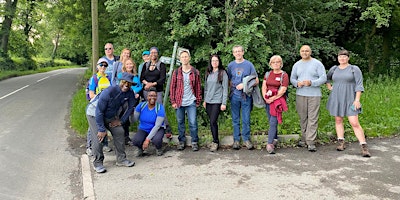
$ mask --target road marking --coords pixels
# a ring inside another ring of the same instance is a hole
[[[41,82],[41,81],[46,79],[50,77],[51,76],[46,76],[48,77],[45,77],[36,81],[37,82]]]
[[[83,191],[84,199],[87,200],[94,200],[96,199],[95,196],[93,183],[91,174],[89,158],[88,155],[84,154],[81,157],[81,165],[82,179]]]
[[[10,93],[1,97],[0,96],[0,100],[1,100],[13,94],[26,88],[30,86],[28,85],[25,86]]]

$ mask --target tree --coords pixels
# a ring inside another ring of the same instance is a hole
[[[4,8],[4,20],[3,20],[0,32],[0,39],[1,37],[0,44],[0,56],[6,58],[8,58],[8,46],[9,38],[11,30],[12,23],[15,15],[17,3],[18,3],[18,0],[6,0],[6,2]]]

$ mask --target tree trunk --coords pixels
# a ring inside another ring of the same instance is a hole
[[[15,15],[16,9],[17,4],[18,0],[13,0],[15,1],[10,0],[6,0],[5,9],[5,14],[4,19],[0,32],[0,39],[1,37],[0,44],[0,53],[2,57],[8,57],[8,45],[9,37],[11,29],[12,22]]]
[[[54,47],[52,52],[51,57],[52,62],[54,62],[54,61],[58,47],[59,40],[60,36],[60,29],[57,34],[56,38],[54,42]]]

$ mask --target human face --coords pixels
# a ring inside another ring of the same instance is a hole
[[[134,66],[132,61],[131,60],[127,60],[125,63],[125,67],[127,71],[128,72],[133,73],[133,66]]]
[[[150,55],[143,55],[142,58],[144,62],[146,62],[150,60]]]
[[[158,59],[158,51],[156,49],[152,49],[150,52],[150,59],[154,61]]]
[[[282,65],[282,61],[279,59],[274,59],[269,63],[271,68],[271,69],[276,70],[281,69]]]
[[[241,47],[235,47],[233,50],[233,54],[235,58],[236,61],[242,61],[244,58],[243,59],[244,51]]]
[[[311,48],[307,45],[305,45],[301,47],[300,50],[300,55],[302,58],[302,60],[307,60],[311,59]]]
[[[119,85],[122,91],[122,92],[126,92],[129,91],[132,85],[133,84],[125,80],[121,80]]]
[[[130,57],[130,51],[128,50],[124,50],[122,54],[122,55],[124,58],[125,59]]]
[[[97,65],[97,68],[100,73],[104,73],[105,72],[107,67],[108,67],[108,64],[104,62],[101,62],[101,63]]]
[[[214,68],[218,68],[219,64],[219,59],[216,57],[212,57],[211,62],[212,67]]]
[[[188,53],[186,52],[182,52],[180,55],[180,61],[182,64],[183,65],[189,65],[190,59],[190,57]]]
[[[113,55],[114,52],[113,45],[109,43],[107,43],[104,48],[105,52],[106,57],[107,56],[109,56]]]
[[[147,98],[149,105],[155,105],[156,103],[157,97],[157,93],[155,91],[151,91],[149,92],[148,93]]]
[[[340,65],[344,65],[348,64],[349,60],[349,57],[346,55],[338,55],[338,61]]]

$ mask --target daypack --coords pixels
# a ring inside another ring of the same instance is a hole
[[[161,62],[160,59],[158,62],[157,60],[156,66],[157,70],[161,71],[160,70],[160,66]],[[150,65],[150,62],[152,61],[149,61],[145,63],[145,67],[146,71],[149,69]]]
[[[282,87],[283,81],[284,74],[286,74],[286,72],[284,71],[283,70],[280,78],[280,84]],[[268,80],[269,75],[271,71],[267,71],[265,74],[264,79],[267,80]],[[289,91],[288,89],[290,88],[287,88],[287,89],[284,95],[285,95],[286,99],[287,102],[289,95]]]
[[[148,104],[147,100],[146,102],[143,102],[140,107],[141,113],[144,109]],[[159,112],[161,106],[160,105],[160,104],[156,102],[155,110],[156,109],[155,111],[157,115],[158,114],[158,110]]]
[[[86,94],[86,98],[89,102],[91,99],[89,93],[89,91],[90,79],[89,79],[86,84],[86,88],[85,92]],[[96,73],[94,76],[93,74],[93,79],[96,84],[98,84],[98,78]]]
[[[327,74],[327,78],[328,80],[332,80],[332,77],[335,71],[338,67],[339,66],[335,65],[331,68],[333,68],[332,71],[332,73]],[[350,67],[353,74],[354,77],[354,70],[355,72],[354,67],[353,65],[349,65],[349,67]]]

